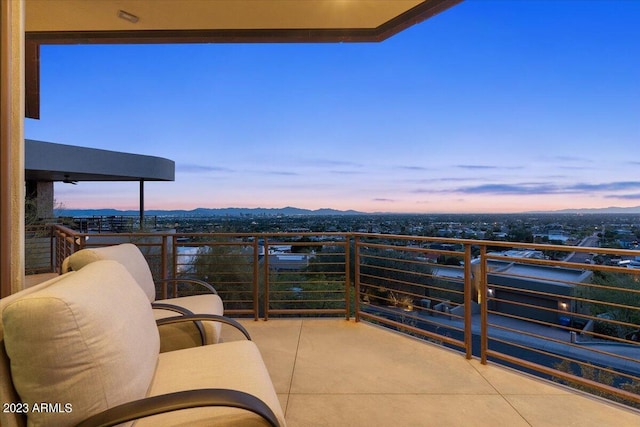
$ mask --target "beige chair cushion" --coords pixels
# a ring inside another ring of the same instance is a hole
[[[124,265],[147,295],[152,303],[155,299],[155,287],[150,269],[144,256],[136,245],[129,243],[119,244],[119,245],[96,248],[86,248],[72,254],[64,262],[62,271],[73,271],[78,270],[89,264],[98,260],[115,260]],[[161,347],[162,352],[191,347],[203,344],[198,330],[193,324],[187,323],[160,327]],[[203,294],[154,301],[158,303],[163,303],[180,306],[196,314],[210,314],[223,315],[224,310],[222,300],[217,294]],[[201,322],[205,331],[206,344],[219,343],[222,324],[218,322]],[[177,316],[176,312],[164,310],[154,310],[155,319]]]
[[[161,326],[159,330],[161,339],[161,352],[171,351],[179,349],[202,345],[202,341],[198,329],[191,323],[180,323],[178,324]],[[223,311],[223,306],[222,301],[218,295],[212,294],[197,295],[154,301],[157,303],[164,303],[174,305],[178,305],[196,314],[215,314],[222,315]],[[205,333],[206,344],[214,344],[220,341],[222,323],[218,322],[205,321],[201,323]],[[155,319],[160,319],[168,317],[176,316],[176,312],[159,309],[153,309]]]
[[[261,399],[272,409],[282,426],[286,425],[283,413],[269,375],[256,345],[251,341],[233,341],[211,346],[197,347],[160,354],[156,374],[150,389],[149,396],[158,395],[176,391],[203,388],[227,388],[247,392]],[[215,426],[228,427],[246,427],[267,425],[263,419],[249,411],[239,409],[222,407],[212,407],[186,410],[141,419],[136,422],[136,427],[186,426],[193,427]]]
[[[74,424],[88,416],[124,402],[142,398],[146,395],[155,371],[159,349],[159,337],[148,299],[125,268],[116,261],[100,261],[91,264],[54,284],[10,303],[2,311],[6,352],[11,361],[11,372],[15,387],[23,402],[50,402],[71,403],[73,410],[67,413],[45,413],[29,412],[29,425],[65,426]]]
[[[0,300],[0,402],[7,403],[16,403],[21,401],[13,385],[10,367],[10,361],[6,353],[4,343],[4,328],[1,314],[6,306],[19,299],[48,287],[69,275],[73,274],[73,271],[64,275],[60,275],[42,283],[31,287],[1,299]],[[24,425],[26,417],[19,413],[8,411],[0,411],[0,425],[3,427],[15,427]]]
[[[136,282],[144,291],[151,303],[156,299],[156,291],[154,282],[150,268],[143,254],[134,244],[129,243],[119,244],[119,245],[96,248],[86,248],[74,253],[65,259],[63,267],[63,272],[70,271],[76,271],[93,262],[100,260],[115,260],[125,266]]]

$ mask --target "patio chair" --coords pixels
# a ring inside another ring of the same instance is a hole
[[[68,273],[0,300],[0,398],[5,408],[0,414],[0,424],[4,427],[31,425],[63,427],[76,425],[87,426],[112,426],[137,420],[135,426],[285,426],[284,416],[270,378],[258,349],[252,341],[242,340],[161,353],[158,331],[148,299],[126,268],[116,261],[97,261],[75,272]]]
[[[182,315],[203,314],[221,316],[215,322],[209,321],[197,321],[189,323],[169,323],[161,326],[160,331],[162,352],[191,347],[202,344],[213,344],[219,342],[222,323],[229,324],[240,330],[248,338],[248,333],[239,323],[232,319],[223,317],[223,303],[213,286],[200,280],[184,278],[173,278],[154,282],[150,268],[143,254],[136,245],[128,243],[118,245],[83,249],[66,258],[62,264],[62,273],[79,270],[89,264],[99,260],[115,260],[122,264],[129,272],[147,296],[154,309],[155,319],[162,319]],[[195,295],[183,296],[175,295],[171,298],[156,300],[156,285],[167,286],[168,283],[187,283],[204,288],[208,293]]]

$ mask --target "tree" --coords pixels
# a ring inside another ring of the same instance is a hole
[[[291,253],[308,253],[322,248],[322,246],[314,245],[313,244],[307,245],[295,244],[291,246]],[[313,242],[308,236],[303,236],[295,242],[298,243],[302,243]]]
[[[241,246],[232,246],[219,244],[200,247],[194,261],[191,273],[196,277],[212,284],[225,303],[225,309],[236,309],[247,308],[253,299],[252,293],[253,283],[253,252]]]
[[[448,255],[443,254],[438,257],[437,262],[438,264],[456,266],[460,266],[462,261],[461,257],[452,256],[448,256]]]
[[[514,226],[510,228],[509,233],[506,240],[518,242],[533,243],[534,240],[532,232],[523,225]]]
[[[577,288],[576,292],[579,297],[588,300],[586,308],[591,316],[600,316],[602,320],[596,321],[595,332],[619,338],[623,338],[633,331],[640,329],[640,288],[638,280],[638,276],[627,274],[597,271],[593,275],[592,285],[583,285]]]
[[[640,381],[621,375],[616,375],[611,368],[600,368],[590,364],[582,363],[573,364],[567,359],[555,364],[554,368],[559,371],[567,373],[608,386],[614,387],[619,383],[619,388],[632,393],[640,394]],[[553,380],[579,390],[631,406],[640,409],[640,404],[623,398],[608,392],[597,389],[585,383],[559,377],[554,377]]]
[[[402,300],[407,302],[429,296],[429,286],[433,283],[431,267],[422,262],[418,262],[414,255],[399,250],[387,249],[370,248],[361,251],[360,280],[362,293],[366,295],[370,302],[384,305],[395,304]]]

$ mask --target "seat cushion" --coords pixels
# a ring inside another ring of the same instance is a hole
[[[181,323],[172,325],[164,325],[160,327],[161,347],[161,352],[172,351],[177,349],[193,347],[202,344],[200,334],[198,330],[193,323]],[[218,295],[212,294],[203,294],[163,300],[157,300],[156,303],[162,303],[179,306],[188,310],[196,314],[210,314],[223,315],[223,304],[221,299]],[[206,344],[213,344],[220,342],[221,323],[205,321],[201,323],[205,332]],[[176,316],[177,312],[159,309],[154,309],[154,315],[156,319]]]
[[[148,299],[125,268],[116,261],[97,261],[45,288],[9,303],[2,312],[5,346],[10,362],[14,385],[22,401],[32,404],[36,402],[67,403],[72,405],[71,412],[52,413],[31,411],[28,415],[30,425],[66,426],[75,424],[88,416],[122,403],[144,397],[148,390],[155,371],[159,350],[159,337]]]
[[[286,421],[269,375],[256,345],[251,341],[233,341],[211,346],[197,347],[160,354],[157,371],[149,392],[150,396],[191,389],[206,388],[227,388],[246,392],[259,398],[271,408],[284,427]],[[220,407],[210,407],[178,411],[168,414],[141,419],[136,422],[136,427],[179,426],[212,426],[237,427],[263,426],[268,425],[262,418],[251,412],[240,409]]]

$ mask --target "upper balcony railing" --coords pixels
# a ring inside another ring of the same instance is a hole
[[[73,229],[81,232],[100,233],[114,233],[131,232],[148,229],[155,229],[157,226],[157,216],[153,215],[144,217],[142,227],[140,223],[141,220],[139,216],[131,215],[92,215],[94,216],[74,217],[67,218],[65,222],[70,222]]]
[[[478,357],[483,363],[494,361],[640,408],[640,269],[631,268],[638,251],[583,247],[361,233],[101,233],[79,233],[56,224],[52,233],[52,266],[57,270],[65,257],[82,248],[110,245],[127,241],[137,244],[146,256],[155,278],[160,279],[174,275],[196,277],[214,284],[225,303],[225,313],[266,319],[276,316],[343,316],[376,323],[410,335],[462,351],[467,358]],[[171,295],[176,289],[160,289],[159,297]]]

